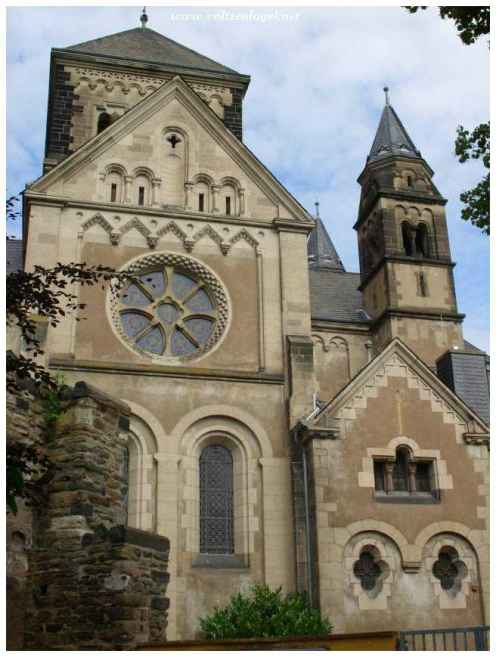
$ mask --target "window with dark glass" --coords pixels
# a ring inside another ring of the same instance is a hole
[[[108,127],[111,123],[111,117],[108,113],[104,112],[102,113],[101,113],[98,119],[97,132],[98,134]]]
[[[145,188],[142,186],[140,186],[138,190],[138,205],[143,206],[145,201]]]
[[[412,229],[409,223],[406,221],[402,223],[402,235],[404,251],[407,256],[411,256],[413,254],[412,233]]]
[[[201,454],[199,467],[200,481],[200,554],[234,554],[233,491],[233,461],[231,451],[224,446],[214,444],[204,448]]]
[[[432,461],[414,459],[408,447],[399,447],[396,452],[395,460],[374,459],[374,470],[375,492],[380,495],[388,495],[411,496],[429,494],[436,498],[439,497],[435,486],[434,465]]]
[[[204,212],[204,193],[199,193],[198,200],[198,206],[199,212]]]
[[[425,272],[419,272],[418,276],[419,286],[419,290],[420,296],[424,297],[428,296],[427,284],[426,277],[424,273]]]
[[[416,250],[417,254],[426,257],[429,255],[429,249],[428,228],[424,223],[420,223],[417,228],[416,233],[415,242]]]
[[[124,482],[124,501],[125,523],[127,526],[129,517],[129,464],[130,460],[129,447],[126,445],[123,449],[122,475]]]
[[[230,197],[226,197],[226,215],[230,215],[231,213],[231,199]]]
[[[117,185],[116,183],[112,183],[111,186],[111,199],[110,197],[111,202],[115,202],[117,197]]]

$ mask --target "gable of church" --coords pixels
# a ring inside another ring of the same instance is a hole
[[[182,79],[177,77],[156,91],[30,186],[30,191],[77,200],[82,198],[92,202],[128,204],[163,209],[179,209],[271,221],[276,217],[299,221],[312,219],[305,210],[239,140],[230,133],[212,111]]]

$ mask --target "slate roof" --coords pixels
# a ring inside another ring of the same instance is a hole
[[[357,289],[360,283],[360,274],[321,268],[309,270],[310,285],[311,318],[315,320],[354,322],[364,323],[368,321],[363,309],[362,293]]]
[[[341,261],[330,237],[320,217],[316,217],[315,220],[316,225],[310,234],[307,245],[309,267],[313,268],[316,267],[326,267],[341,271],[346,271]]]
[[[383,110],[377,131],[368,157],[367,162],[373,161],[391,155],[399,155],[421,159],[421,154],[415,146],[408,134],[402,123],[392,106],[387,103]]]
[[[23,244],[22,240],[10,239],[6,243],[6,272],[7,274],[15,272],[23,269]]]
[[[240,76],[236,71],[196,52],[151,29],[139,27],[81,43],[62,49],[66,51],[140,61],[177,67]]]

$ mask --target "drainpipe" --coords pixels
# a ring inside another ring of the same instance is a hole
[[[313,570],[312,557],[310,542],[310,522],[309,499],[308,474],[308,462],[307,462],[305,446],[299,443],[298,436],[298,428],[294,428],[294,438],[295,444],[300,446],[302,450],[303,480],[304,498],[305,526],[305,541],[307,564],[306,572],[307,578],[307,587],[310,604],[313,606],[313,593],[312,574]]]

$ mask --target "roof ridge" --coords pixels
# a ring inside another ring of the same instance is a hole
[[[238,72],[234,69],[223,64],[151,28],[136,27],[84,41],[58,50],[126,59],[137,61],[145,61],[175,67],[202,70],[212,73],[232,75],[250,79],[246,75]],[[127,35],[129,39],[129,53],[123,40]]]

